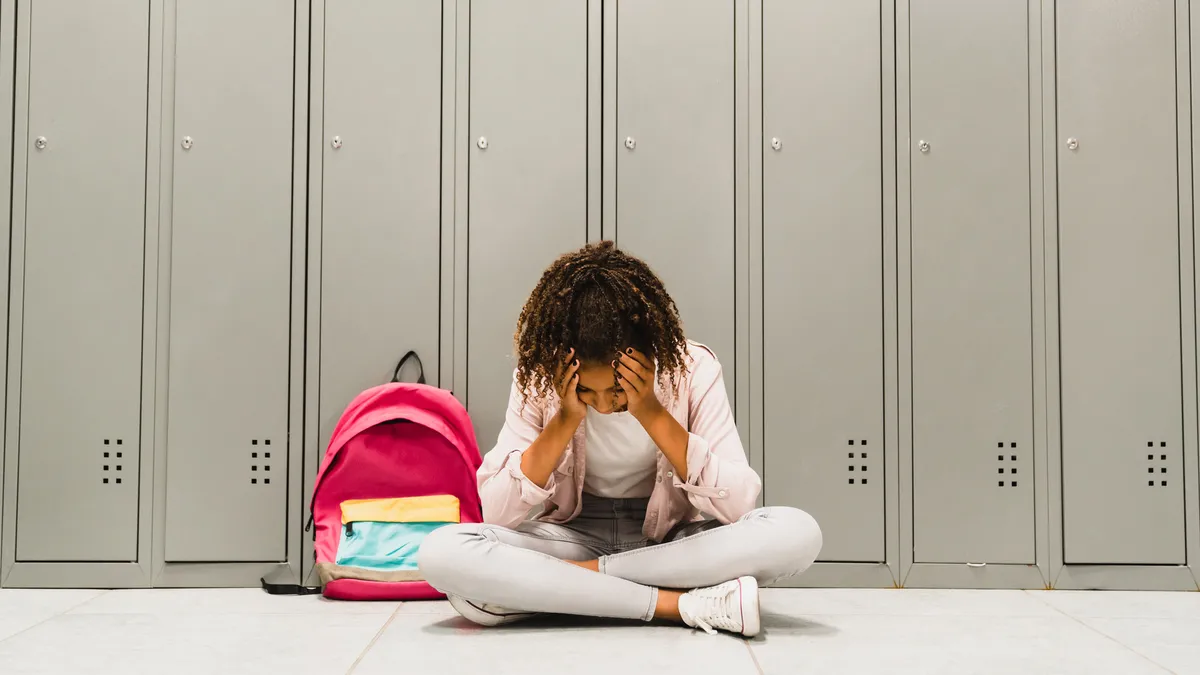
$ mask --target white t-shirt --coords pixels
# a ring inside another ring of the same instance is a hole
[[[643,498],[650,496],[655,484],[658,448],[637,419],[629,412],[612,413],[607,415],[598,413],[589,406],[586,412],[585,428],[586,440],[586,465],[583,490],[592,495],[614,499]]]

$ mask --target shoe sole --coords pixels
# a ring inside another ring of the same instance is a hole
[[[757,581],[754,577],[747,576],[738,579],[740,593],[740,604],[742,624],[742,634],[749,638],[755,637],[761,631],[761,620],[759,608],[759,589]]]
[[[515,612],[506,612],[502,613],[494,612],[463,598],[450,595],[447,599],[452,608],[464,618],[478,625],[488,627],[494,627],[524,620],[537,615],[533,613]]]

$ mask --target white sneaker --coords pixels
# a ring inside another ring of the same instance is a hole
[[[512,623],[537,616],[533,613],[523,612],[517,612],[482,603],[476,603],[454,595],[448,595],[447,599],[450,605],[462,616],[473,623],[487,627],[493,627]]]
[[[758,634],[761,628],[759,606],[758,584],[754,577],[747,576],[716,586],[693,590],[680,597],[679,608],[682,618],[688,626],[701,628],[710,634],[715,634],[717,629],[752,637]]]

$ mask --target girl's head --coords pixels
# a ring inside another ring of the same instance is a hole
[[[578,394],[581,400],[603,414],[626,409],[626,401],[611,364],[617,353],[633,347],[655,362],[660,377],[675,385],[686,358],[686,342],[677,308],[660,280],[645,263],[618,250],[612,242],[604,241],[561,256],[543,274],[520,313],[515,338],[517,357],[517,384],[524,393],[546,396],[555,389],[555,376],[572,348],[580,361]]]

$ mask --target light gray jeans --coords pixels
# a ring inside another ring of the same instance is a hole
[[[769,507],[755,510],[728,526],[713,520],[677,526],[661,544],[654,545],[641,534],[647,499],[606,499],[585,494],[581,514],[566,525],[527,521],[512,529],[486,524],[462,524],[443,527],[430,534],[420,546],[419,567],[426,580],[439,591],[480,605],[489,605],[517,613],[545,613],[643,620],[652,620],[659,588],[687,590],[715,585],[744,576],[754,576],[762,585],[801,573],[811,565],[822,547],[822,534],[815,520],[802,510],[786,507]],[[600,574],[563,562],[599,559]]]

